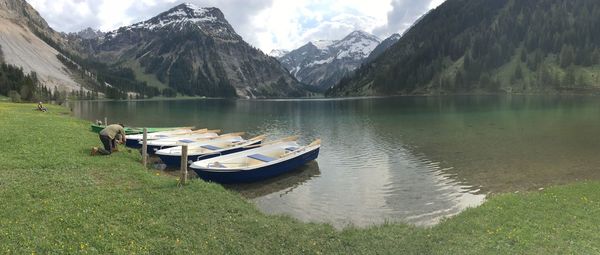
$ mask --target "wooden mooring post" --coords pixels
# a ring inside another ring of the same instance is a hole
[[[104,120],[104,125],[107,126],[108,126],[107,117],[105,117]]]
[[[187,145],[183,145],[182,147],[181,156],[181,164],[180,183],[182,185],[186,185],[188,176],[188,169],[187,171],[188,163],[188,147]]]
[[[147,151],[147,129],[145,128],[143,128],[143,136],[142,153],[142,163],[144,167],[147,167],[147,162],[148,158]]]

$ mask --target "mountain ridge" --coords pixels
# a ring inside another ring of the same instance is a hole
[[[364,61],[365,64],[374,60],[382,54],[389,48],[397,42],[401,37],[401,35],[397,33],[395,33],[390,36],[382,41],[369,55]]]
[[[318,90],[326,90],[338,82],[343,77],[347,75],[360,66],[362,62],[380,42],[379,38],[363,31],[354,31],[339,40],[327,40],[311,41],[300,47],[279,58],[278,59],[289,72],[300,81],[310,85]]]

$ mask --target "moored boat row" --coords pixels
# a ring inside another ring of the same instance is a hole
[[[208,129],[204,129],[192,130],[192,128],[186,128],[179,128],[165,131],[161,131],[147,134],[147,141],[163,139],[169,138],[178,137],[189,135],[197,133],[204,133],[208,131]],[[143,134],[137,134],[133,135],[127,135],[126,140],[126,146],[132,148],[141,148],[141,144],[140,142],[143,138]]]
[[[238,152],[246,150],[248,146],[252,146],[260,144],[265,139],[265,135],[254,137],[246,140],[241,137],[242,134],[239,135],[235,134],[223,135],[217,138],[197,142],[188,144],[188,152],[187,159],[188,165],[196,161],[202,160]],[[165,165],[172,167],[180,167],[182,154],[182,146],[177,146],[159,150],[155,153]]]
[[[207,181],[222,183],[243,183],[254,182],[274,177],[292,171],[317,158],[320,150],[321,141],[318,139],[307,145],[302,146],[297,142],[298,137],[294,136],[271,141],[265,143],[266,135],[261,135],[247,139],[243,138],[246,133],[231,133],[219,135],[220,130],[181,128],[172,129],[148,133],[146,139],[148,155],[156,155],[167,167],[174,168],[180,167],[182,160],[182,146],[187,145],[187,163],[194,172],[201,178]],[[127,135],[126,146],[133,148],[142,148],[143,134]]]

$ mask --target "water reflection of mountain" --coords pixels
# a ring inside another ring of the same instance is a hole
[[[311,179],[320,175],[321,174],[318,163],[319,162],[313,161],[294,171],[268,180],[260,182],[245,184],[223,185],[228,189],[238,192],[247,199],[252,199],[278,192],[283,196]]]

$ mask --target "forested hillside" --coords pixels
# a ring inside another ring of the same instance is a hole
[[[331,96],[358,95],[486,93],[594,93],[600,88],[600,0],[539,0],[533,1],[511,0],[449,0],[428,14],[381,57],[357,70],[353,76],[345,78],[327,93]]]

